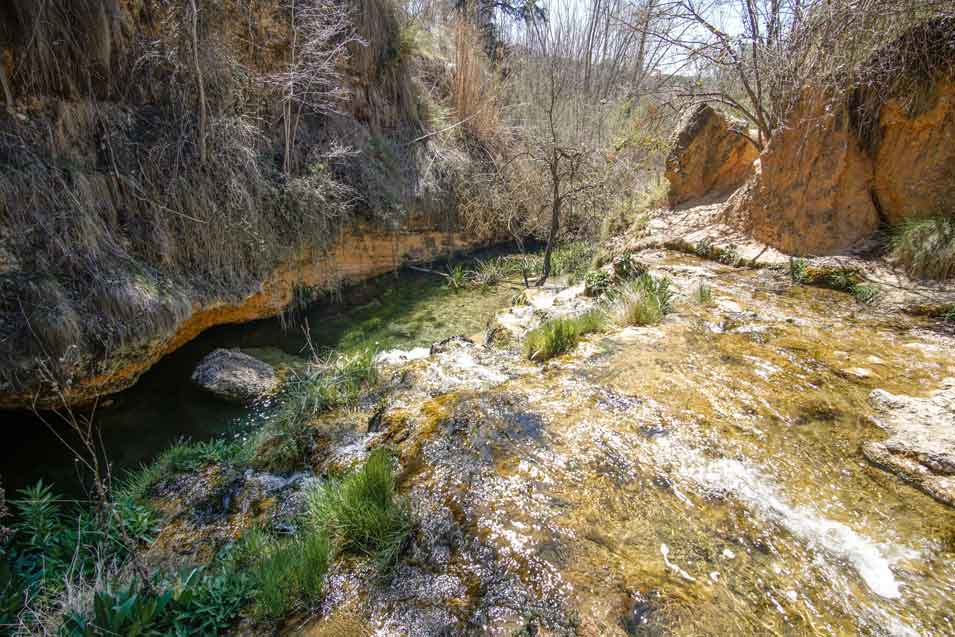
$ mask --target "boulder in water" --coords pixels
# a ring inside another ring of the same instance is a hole
[[[237,402],[249,402],[263,395],[274,392],[279,384],[279,379],[273,367],[259,360],[237,350],[217,349],[202,359],[192,374],[192,381],[205,390],[225,400]]]

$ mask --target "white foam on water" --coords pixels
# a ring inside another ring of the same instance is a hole
[[[400,365],[407,362],[424,359],[430,357],[430,348],[424,347],[417,347],[410,350],[393,349],[380,352],[375,358],[375,363],[390,366]]]
[[[901,598],[901,587],[890,567],[890,562],[878,544],[842,523],[821,516],[810,508],[790,505],[779,496],[775,486],[760,475],[758,469],[733,459],[702,460],[699,456],[681,445],[678,451],[670,440],[661,439],[657,443],[657,449],[668,455],[677,452],[681,461],[675,463],[684,478],[689,479],[705,492],[716,494],[731,494],[752,509],[783,527],[814,550],[818,550],[849,563],[874,593],[889,600]]]

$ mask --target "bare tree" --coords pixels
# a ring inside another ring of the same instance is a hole
[[[354,43],[365,44],[355,32],[344,4],[333,0],[289,0],[287,7],[290,32],[289,59],[287,69],[271,78],[282,99],[284,144],[283,171],[289,175],[293,168],[293,150],[301,119],[305,113],[326,114],[338,112],[348,93],[342,70],[347,59],[349,45]]]
[[[206,142],[208,121],[204,79],[199,54],[198,17],[198,9],[195,0],[189,0],[191,9],[191,38],[194,68],[197,84],[199,104],[199,140],[200,162],[205,165],[207,157]]]
[[[564,213],[589,193],[598,190],[605,173],[600,170],[600,162],[606,155],[600,151],[604,141],[603,120],[607,106],[592,92],[587,91],[584,73],[588,48],[587,34],[577,5],[571,1],[560,0],[552,4],[546,20],[532,19],[528,21],[522,57],[519,61],[518,97],[521,103],[523,148],[520,156],[539,169],[544,177],[540,193],[546,203],[538,203],[542,211],[549,209],[549,221],[542,273],[536,285],[543,285],[551,273],[551,256],[560,232]]]
[[[756,136],[746,136],[761,150],[772,134],[782,123],[807,87],[824,88],[830,99],[840,99],[850,91],[856,76],[873,53],[907,28],[945,8],[947,0],[659,0],[659,11],[668,18],[659,24],[666,28],[650,28],[654,37],[673,46],[669,61],[674,76],[681,76],[673,95],[691,103],[708,102],[720,104],[746,118],[756,131]]]

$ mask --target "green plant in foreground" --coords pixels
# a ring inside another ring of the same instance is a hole
[[[803,283],[806,279],[807,267],[808,267],[806,259],[791,257],[789,263],[789,271],[792,281],[796,283]]]
[[[615,290],[612,295],[614,300],[609,312],[618,324],[642,326],[656,324],[660,322],[666,314],[672,312],[672,301],[675,295],[671,287],[671,280],[665,277],[657,278],[647,273],[642,275],[634,281]]]
[[[602,315],[596,312],[589,312],[578,317],[568,318],[558,318],[549,320],[527,334],[524,346],[525,357],[531,360],[541,362],[568,351],[575,346],[582,336],[602,329],[604,323]]]
[[[585,295],[589,297],[596,297],[601,295],[610,287],[610,276],[607,272],[600,270],[590,270],[584,277]]]
[[[701,281],[696,289],[694,293],[694,298],[700,305],[708,305],[712,303],[712,290],[705,283]]]
[[[259,530],[253,541],[257,543],[257,557],[247,569],[251,576],[254,594],[253,615],[261,620],[279,620],[294,609],[312,608],[321,600],[325,575],[334,555],[333,545],[324,531],[306,524],[295,537],[288,539],[271,538]]]
[[[94,594],[92,614],[70,611],[64,617],[63,632],[66,637],[98,637],[105,635],[151,636],[156,635],[218,635],[234,623],[246,602],[251,591],[248,579],[233,569],[216,574],[206,574],[203,569],[194,569],[185,576],[168,581],[157,580],[148,588],[136,583],[121,589],[101,591]]]
[[[340,480],[334,480],[317,488],[309,494],[308,513],[311,523],[335,541],[343,551],[372,558],[381,572],[388,572],[396,562],[407,542],[412,526],[410,510],[406,501],[397,494],[394,463],[390,454],[382,448],[375,449],[363,465]]]
[[[133,547],[128,544],[148,541],[156,526],[156,520],[152,510],[125,497],[107,503],[96,513],[81,507],[68,512],[61,507],[59,498],[50,487],[40,482],[33,486],[19,491],[19,498],[11,501],[16,515],[11,527],[12,539],[3,548],[2,576],[0,580],[0,621],[9,625],[21,610],[26,609],[30,612],[43,600],[62,591],[67,577],[84,578],[94,576],[105,564],[124,560]]]
[[[908,219],[893,228],[891,233],[890,244],[893,257],[902,265],[909,274],[936,280],[944,280],[955,276],[955,216],[943,214]]]

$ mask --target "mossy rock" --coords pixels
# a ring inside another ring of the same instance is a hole
[[[824,265],[808,265],[801,273],[801,283],[843,291],[850,291],[857,286],[863,283],[865,279],[858,270],[844,266]]]

